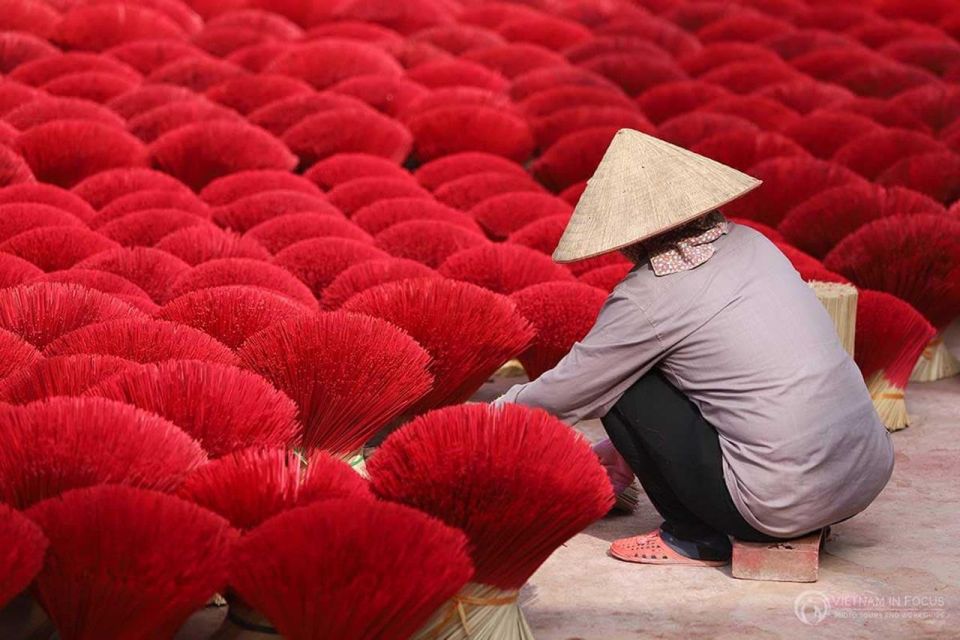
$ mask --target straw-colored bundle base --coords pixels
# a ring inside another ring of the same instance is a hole
[[[852,357],[854,353],[858,292],[853,285],[815,281],[810,281],[809,285],[813,290],[833,321],[842,345]]]
[[[512,359],[503,365],[493,374],[493,378],[515,378],[525,375],[526,373],[520,361],[516,359]]]
[[[886,378],[882,371],[873,375],[867,382],[867,387],[881,421],[889,431],[897,431],[910,425],[906,407],[904,389],[896,387]]]
[[[930,382],[954,376],[960,374],[960,361],[949,351],[944,343],[942,335],[938,335],[928,345],[917,362],[909,380],[917,382]]]
[[[505,591],[492,586],[476,583],[468,583],[456,596],[442,606],[425,626],[413,636],[414,640],[533,640],[533,635],[519,606],[517,591]]]
[[[630,485],[616,496],[616,501],[612,510],[628,513],[633,513],[636,509],[639,503],[641,491],[638,481],[635,478]]]

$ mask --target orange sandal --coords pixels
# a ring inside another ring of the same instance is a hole
[[[609,552],[611,556],[623,561],[644,564],[713,567],[723,566],[729,564],[729,560],[720,560],[716,561],[692,559],[679,554],[661,539],[659,528],[646,534],[617,540],[612,543]]]

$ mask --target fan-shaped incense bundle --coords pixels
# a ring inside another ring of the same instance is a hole
[[[391,435],[367,464],[373,490],[379,497],[413,506],[467,533],[476,573],[472,581],[423,627],[415,638],[495,640],[532,637],[517,603],[517,592],[527,579],[563,542],[609,511],[614,501],[610,480],[587,442],[567,426],[544,412],[510,404],[501,408],[480,404],[449,407],[426,414]],[[535,462],[531,464],[530,453],[535,452]]]
[[[284,511],[322,500],[335,499],[373,499],[367,481],[346,463],[326,453],[317,451],[305,458],[299,454],[288,450],[255,447],[237,451],[203,465],[187,477],[178,491],[178,495],[224,517],[237,529],[246,532],[254,529],[270,518]]]
[[[85,326],[65,334],[48,345],[45,350],[45,355],[91,354],[112,355],[143,363],[158,362],[171,359],[187,359],[202,360],[224,364],[237,364],[237,357],[230,349],[206,333],[178,323],[157,320],[127,319],[96,323]]]
[[[39,283],[0,290],[0,327],[14,333],[41,350],[61,336],[88,325],[116,319],[147,319],[144,314],[130,305],[113,297],[79,285],[41,282]]]
[[[42,567],[45,553],[48,546],[48,542],[41,529],[27,517],[7,505],[0,504],[0,565],[0,609],[30,584]]]
[[[241,258],[227,258],[207,261],[181,274],[170,286],[172,296],[177,297],[186,293],[212,287],[229,286],[251,286],[279,293],[311,308],[316,308],[317,301],[308,287],[288,271],[281,267],[257,260]]]
[[[385,321],[356,314],[337,312],[297,318],[278,323],[250,337],[238,351],[244,365],[262,375],[297,402],[304,429],[302,444],[305,448],[318,448],[341,454],[355,451],[377,432],[403,413],[430,391],[433,379],[428,370],[430,358],[426,351],[404,332]]]
[[[206,457],[198,444],[181,430],[163,418],[122,403],[100,398],[80,398],[56,397],[18,407],[7,407],[0,410],[0,442],[0,499],[21,509],[70,489],[100,484],[124,484],[164,491],[174,491],[186,475],[206,461]]]
[[[121,372],[136,366],[132,361],[113,356],[82,354],[48,357],[34,362],[0,382],[0,401],[18,405],[22,405],[56,396],[83,396],[88,389]]]
[[[226,286],[203,289],[184,294],[172,300],[159,310],[157,318],[183,324],[201,330],[232,349],[237,349],[250,336],[278,322],[311,313],[309,308],[280,294],[249,286]]]
[[[439,276],[434,270],[419,262],[396,258],[364,261],[341,272],[324,291],[321,304],[324,309],[331,310],[339,309],[344,303],[355,295],[373,287],[395,281],[419,278],[433,278]]]
[[[445,279],[431,278],[398,281],[370,288],[347,301],[341,308],[383,319],[401,328],[421,344],[432,357],[430,368],[434,378],[433,390],[411,410],[419,412],[435,407],[467,401],[501,365],[522,352],[534,336],[534,330],[520,315],[509,299],[466,283],[453,282]]]
[[[39,524],[50,541],[49,553],[37,580],[37,597],[64,640],[98,640],[106,638],[172,637],[186,619],[227,582],[229,556],[237,534],[223,518],[176,497],[132,487],[98,486],[71,491],[40,503],[29,510],[28,516]]]
[[[907,383],[919,356],[935,334],[935,330],[923,316],[906,302],[890,294],[861,288],[859,293],[856,328],[857,337],[855,359],[864,377],[878,413],[884,425],[892,432],[906,427],[910,422],[905,401]]]
[[[241,538],[233,557],[230,584],[241,597],[266,615],[284,637],[293,640],[320,640],[324,638],[355,638],[359,640],[403,640],[409,637],[473,575],[463,533],[409,507],[362,499],[332,499],[287,511],[270,519]]]
[[[299,439],[301,431],[297,418],[297,407],[287,395],[271,386],[265,379],[249,371],[224,365],[192,360],[173,360],[129,369],[89,389],[87,393],[127,403],[167,419],[198,441],[212,458],[250,447],[289,447]]]
[[[607,296],[606,292],[579,282],[552,282],[532,286],[516,292],[510,296],[521,315],[530,321],[536,330],[536,335],[530,347],[519,356],[520,361],[532,381],[556,365],[570,350],[576,342],[584,338],[591,328]]]

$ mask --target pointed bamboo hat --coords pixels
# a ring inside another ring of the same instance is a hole
[[[745,194],[760,185],[761,181],[720,163],[635,130],[623,129],[617,132],[579,201],[553,255],[554,260],[561,263],[577,261],[613,251],[650,238],[697,218]]]

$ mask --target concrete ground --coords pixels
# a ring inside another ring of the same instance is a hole
[[[634,515],[611,516],[595,524],[557,551],[529,582],[522,594],[526,614],[537,640],[624,640],[655,638],[763,639],[960,638],[960,377],[932,383],[911,385],[906,396],[913,421],[909,428],[895,434],[896,466],[891,483],[866,512],[835,527],[821,557],[820,580],[813,584],[740,581],[731,577],[729,569],[651,567],[621,563],[605,555],[610,541],[649,530],[660,520],[644,497]],[[0,614],[0,637],[4,640],[48,640],[50,632],[40,613],[21,601]],[[272,636],[219,628],[225,609],[208,609],[194,616],[177,640],[234,639],[255,640]],[[952,351],[960,356],[960,326],[955,326],[946,339]],[[581,426],[592,439],[603,437],[598,423]],[[496,395],[498,387],[484,389],[487,398]],[[826,613],[819,620],[814,610]]]

